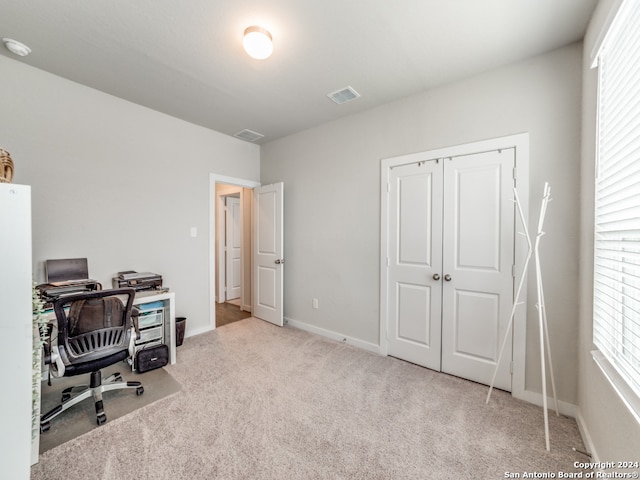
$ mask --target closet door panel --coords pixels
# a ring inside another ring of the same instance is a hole
[[[441,281],[434,279],[434,275],[439,275],[442,267],[442,176],[441,161],[434,160],[391,168],[389,184],[389,215],[388,240],[389,244],[388,327],[388,354],[436,370],[440,370],[441,312]]]
[[[443,276],[442,345],[442,371],[486,384],[490,383],[498,356],[500,344],[506,332],[513,296],[514,231],[515,207],[513,200],[513,187],[514,148],[445,159],[444,172]],[[500,389],[511,390],[511,377],[508,362],[502,362],[495,385]],[[504,358],[511,358],[511,342],[507,342],[509,351],[505,351]]]

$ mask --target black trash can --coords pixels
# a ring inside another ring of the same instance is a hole
[[[175,322],[176,346],[176,347],[182,345],[184,338],[185,331],[186,325],[186,317],[175,317]]]

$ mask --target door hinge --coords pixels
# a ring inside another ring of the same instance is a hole
[[[509,362],[509,366],[510,374],[513,374],[513,362],[511,362],[513,361]]]
[[[516,276],[516,265],[512,265],[512,276],[515,280]]]
[[[386,266],[389,267],[390,263],[389,257],[387,255],[386,260]]]

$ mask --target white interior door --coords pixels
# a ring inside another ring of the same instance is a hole
[[[442,161],[433,160],[392,167],[389,176],[389,217],[388,299],[388,354],[440,371],[441,353],[441,287],[440,275],[442,267]]]
[[[443,273],[442,330],[442,371],[485,384],[490,384],[496,364],[500,346],[507,329],[513,298],[514,235],[515,209],[513,197],[515,150],[512,148],[444,159]],[[501,362],[494,386],[511,392],[511,375],[509,361]],[[507,342],[504,359],[512,359],[512,342]]]
[[[254,188],[254,231],[253,254],[253,315],[259,318],[280,326],[283,324],[283,182]]]
[[[226,300],[231,300],[239,298],[241,294],[242,277],[241,262],[242,244],[241,221],[240,198],[228,196],[225,199],[226,208],[225,227],[226,287]]]

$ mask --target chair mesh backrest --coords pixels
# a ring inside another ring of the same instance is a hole
[[[94,331],[98,329],[113,327],[121,327],[125,323],[124,312],[124,306],[120,300],[114,296],[102,297],[76,300],[71,303],[68,315],[68,331],[70,336],[81,334]]]
[[[128,348],[130,338],[131,316],[131,306],[128,300],[126,306],[119,297],[114,295],[108,295],[106,291],[91,293],[83,298],[70,298],[67,303],[68,307],[63,324],[66,331],[59,333],[59,342],[63,348],[63,355],[71,365],[102,357]],[[65,310],[59,308],[60,314]]]

